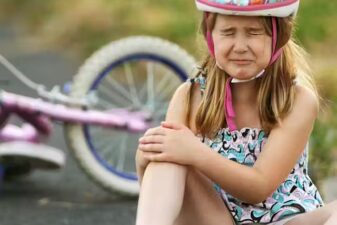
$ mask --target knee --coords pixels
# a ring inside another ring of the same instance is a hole
[[[327,207],[326,208],[326,212],[328,213],[328,219],[337,219],[337,200],[334,201],[329,203],[328,204],[328,205],[323,208]]]
[[[149,162],[146,169],[152,170],[156,170],[160,172],[169,171],[172,173],[182,173],[186,174],[187,172],[187,166],[185,166],[173,163],[165,162]]]
[[[147,165],[146,169],[146,173],[151,172],[149,173],[161,175],[162,177],[173,176],[181,176],[185,177],[187,173],[187,166],[185,166],[173,163],[165,162],[151,162]]]
[[[337,217],[337,200],[334,200],[334,201],[330,203],[330,207],[331,205],[330,210],[330,211],[332,215],[332,216]]]

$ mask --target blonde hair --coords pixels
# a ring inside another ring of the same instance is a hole
[[[278,124],[290,111],[293,107],[295,95],[295,80],[309,88],[318,96],[316,87],[311,76],[311,72],[305,58],[306,53],[293,39],[292,33],[293,29],[293,22],[291,18],[277,18],[278,33],[277,42],[277,49],[283,46],[283,53],[274,63],[266,68],[265,74],[262,78],[257,80],[258,95],[257,98],[260,122],[264,131],[268,134],[274,126]],[[217,131],[222,128],[227,126],[224,107],[225,89],[225,83],[230,76],[217,67],[214,57],[210,56],[208,52],[201,64],[201,69],[195,76],[203,75],[206,79],[206,88],[196,114],[195,125],[198,133],[205,137],[213,138]],[[216,14],[209,14],[206,18],[205,14],[201,24],[201,30],[205,38],[207,28],[213,30],[216,19]],[[191,118],[191,102],[194,85],[191,85],[188,96],[187,103],[187,113],[186,120],[189,125]],[[271,17],[261,17],[261,20],[269,36],[271,36]]]

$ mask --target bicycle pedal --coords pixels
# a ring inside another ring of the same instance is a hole
[[[11,165],[9,164],[14,164],[20,162],[28,162],[32,169],[57,169],[62,168],[65,164],[65,154],[60,150],[50,146],[43,144],[37,143],[39,144],[33,143],[16,141],[14,142],[8,142],[0,144],[0,155],[1,163]]]

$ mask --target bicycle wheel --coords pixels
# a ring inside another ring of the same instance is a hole
[[[131,112],[147,113],[152,126],[158,126],[160,121],[164,120],[169,101],[176,88],[187,79],[195,64],[194,59],[185,51],[173,43],[154,37],[138,36],[123,39],[111,43],[94,53],[84,64],[74,78],[71,95],[75,97],[82,97],[93,93],[98,100],[95,109],[104,110],[122,109]],[[135,195],[139,194],[139,188],[135,165],[135,155],[139,138],[144,132],[133,132],[126,130],[107,128],[91,125],[66,124],[65,129],[68,142],[76,159],[87,175],[104,188],[110,191],[115,191],[130,195]]]

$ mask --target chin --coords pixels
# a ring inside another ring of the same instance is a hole
[[[239,80],[248,80],[254,77],[254,75],[252,74],[235,74],[237,75],[231,77],[238,79]]]
[[[256,76],[259,72],[250,70],[241,69],[241,70],[232,71],[232,73],[228,73],[233,77],[239,80],[247,80],[252,78]]]

